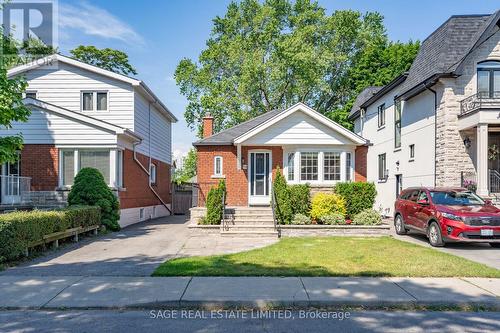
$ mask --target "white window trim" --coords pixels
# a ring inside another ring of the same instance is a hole
[[[156,164],[152,163],[150,165],[150,183],[152,184],[156,184],[157,182],[157,168]]]
[[[223,163],[223,157],[219,155],[215,155],[217,156],[214,156],[213,167],[213,175],[210,177],[213,178],[224,178]],[[217,173],[217,160],[220,160],[220,173]]]
[[[36,90],[28,90],[30,89],[26,90],[23,94],[23,98],[27,98],[27,94],[35,94],[35,99],[38,99],[38,91]]]
[[[88,150],[93,151],[104,150],[109,152],[110,156],[109,171],[109,175],[110,179],[107,185],[112,188],[119,188],[116,177],[117,174],[116,169],[118,167],[117,158],[117,149],[115,148],[84,148],[85,149],[79,148],[66,147],[62,148],[59,148],[58,157],[59,155],[58,170],[58,178],[59,188],[64,189],[69,189],[73,186],[69,185],[64,185],[63,172],[63,151],[74,151],[74,176],[76,177],[80,169],[80,165],[79,152],[82,150]]]
[[[300,184],[323,185],[333,185],[339,182],[345,182],[347,172],[350,172],[351,177],[351,181],[354,181],[355,159],[355,150],[348,148],[300,148],[283,150],[283,163],[284,161],[283,172],[285,178],[289,184]],[[301,152],[318,152],[318,180],[311,180],[305,181],[300,179],[301,161]],[[341,173],[340,180],[324,180],[324,152],[333,152],[340,153]],[[295,167],[294,174],[294,181],[288,179],[288,153],[295,153],[294,158],[294,163]],[[349,171],[346,170],[346,153],[351,153],[351,166]]]
[[[88,113],[98,113],[109,112],[109,95],[110,95],[108,90],[82,90],[80,93],[80,108],[81,112]],[[84,110],[83,107],[83,94],[86,93],[92,93],[93,95],[93,110]],[[97,94],[100,93],[105,93],[107,94],[106,105],[106,110],[97,110]]]

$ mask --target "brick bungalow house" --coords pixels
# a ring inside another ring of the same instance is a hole
[[[215,134],[213,132],[213,118],[208,116],[203,119],[203,138],[193,144],[197,150],[198,163],[197,180],[199,185],[198,206],[204,206],[208,191],[222,179],[226,180],[228,206],[269,206],[271,183],[276,174],[277,166],[281,169],[288,183],[292,184],[309,183],[313,192],[331,189],[336,182],[353,180],[366,181],[366,156],[368,141],[343,127],[302,103],[298,103],[285,110],[271,111],[228,129]]]
[[[10,129],[0,128],[0,137],[22,133],[25,145],[17,162],[1,165],[0,186],[0,210],[11,209],[21,206],[44,207],[63,204],[76,174],[82,167],[93,167],[98,169],[119,198],[121,211],[120,225],[125,226],[139,221],[170,214],[171,200],[170,188],[171,180],[171,127],[177,120],[169,110],[142,81],[89,65],[61,55],[56,54],[32,63],[19,66],[8,71],[9,77],[24,75],[28,84],[24,103],[32,110],[28,122],[15,122]]]

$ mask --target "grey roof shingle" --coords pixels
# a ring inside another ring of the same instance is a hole
[[[401,87],[401,95],[405,94],[417,86],[436,75],[452,74],[464,58],[471,50],[487,28],[488,28],[499,12],[486,15],[459,15],[451,17],[422,42],[420,49],[415,59],[410,68],[408,77]]]
[[[230,128],[222,131],[211,136],[207,138],[199,140],[193,143],[194,146],[203,145],[229,145],[233,144],[233,140],[238,137],[256,127],[260,125],[282,112],[284,110],[273,110],[251,119],[247,121]]]
[[[378,86],[371,86],[366,88],[357,96],[357,97],[350,112],[349,117],[349,118],[353,117],[360,108],[362,104],[363,104],[370,99],[374,95],[384,87]]]

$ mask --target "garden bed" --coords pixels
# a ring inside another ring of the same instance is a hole
[[[378,225],[315,225],[311,225],[281,225],[281,236],[284,237],[317,236],[341,236],[345,235],[350,236],[382,236],[390,234],[390,226],[386,224]]]

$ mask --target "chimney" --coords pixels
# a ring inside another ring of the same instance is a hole
[[[213,126],[214,118],[209,114],[211,113],[207,113],[207,115],[203,117],[203,138],[206,138],[213,135]]]

